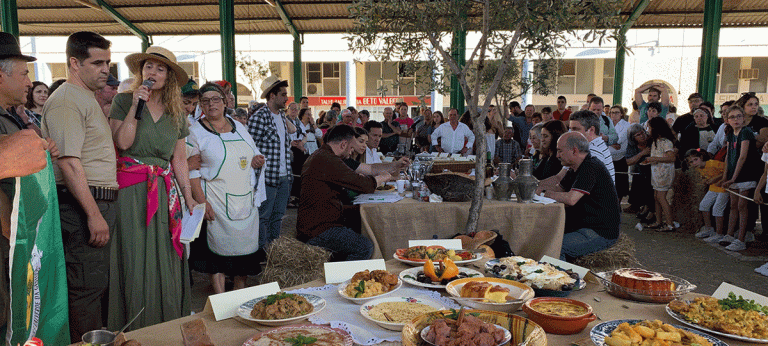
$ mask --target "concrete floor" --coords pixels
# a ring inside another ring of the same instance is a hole
[[[761,241],[750,243],[748,249],[739,253],[725,250],[722,246],[708,244],[696,239],[693,234],[680,231],[675,233],[663,233],[648,231],[638,231],[634,227],[638,221],[634,215],[623,213],[621,231],[633,238],[637,251],[636,256],[640,264],[646,269],[679,276],[698,286],[695,292],[705,294],[712,294],[723,281],[768,296],[768,277],[756,273],[753,269],[768,261],[768,243]],[[198,312],[203,309],[208,296],[214,293],[208,275],[193,272],[192,310]],[[296,209],[288,209],[283,224],[283,234],[295,236]],[[248,285],[254,285],[258,282],[254,276],[248,279]]]

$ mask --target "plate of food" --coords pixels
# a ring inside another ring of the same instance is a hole
[[[391,296],[373,300],[361,306],[360,311],[361,315],[367,319],[386,329],[398,331],[402,330],[403,326],[414,318],[420,315],[441,310],[445,308],[441,303],[421,297],[397,297]]]
[[[415,246],[404,249],[397,249],[393,256],[398,261],[415,266],[422,266],[428,259],[434,262],[442,262],[444,258],[449,258],[457,265],[467,264],[479,260],[483,255],[479,253],[474,253],[464,250],[447,249],[442,246]]]
[[[282,292],[253,299],[242,304],[237,311],[237,315],[242,318],[250,321],[254,321],[260,324],[271,326],[279,326],[292,323],[316,314],[325,308],[327,302],[321,297],[310,294],[298,293],[294,294]]]
[[[458,303],[464,306],[479,309],[506,312],[513,312],[517,310],[527,301],[534,298],[534,292],[532,288],[524,284],[514,281],[497,278],[480,277],[482,278],[469,278],[454,280],[446,285],[446,291],[452,296],[456,298]]]
[[[691,346],[728,346],[727,344],[714,337],[686,327],[669,325],[658,320],[651,321],[647,320],[626,319],[624,320],[616,320],[604,322],[594,326],[590,332],[590,337],[594,344],[598,346],[617,346],[646,344],[645,341],[649,341],[648,345],[668,345],[674,342],[674,345]]]
[[[431,341],[434,345],[444,345],[444,340],[459,337],[458,325],[469,323],[465,328],[469,331],[471,341],[478,341],[482,338],[489,341],[488,336],[492,337],[493,343],[487,342],[483,344],[502,344],[496,337],[501,335],[501,330],[497,326],[504,330],[504,336],[501,341],[507,339],[510,345],[518,345],[525,341],[527,346],[543,346],[547,345],[546,335],[543,329],[535,323],[523,317],[502,312],[464,309],[458,311],[451,309],[439,311],[418,316],[403,327],[402,335],[402,342],[404,346],[421,346],[427,341],[422,338],[422,333],[426,328],[431,327],[425,333],[428,340],[433,340],[428,335],[430,330],[434,330],[435,340]],[[450,327],[449,338],[442,337],[438,340],[438,332],[442,330],[441,335],[445,336],[446,326]],[[481,334],[493,334],[497,335],[487,335],[481,336]]]
[[[375,189],[374,193],[378,194],[379,193],[396,193],[397,189],[394,183],[385,183],[384,185],[380,186],[379,186]]]
[[[242,346],[261,346],[265,345],[274,346],[287,346],[302,345],[325,346],[353,346],[353,338],[344,330],[326,326],[310,324],[311,325],[293,326],[286,326],[259,333],[245,342]]]
[[[537,297],[563,297],[567,296],[574,290],[582,289],[586,286],[586,282],[580,278],[578,274],[572,271],[563,269],[547,263],[535,261],[531,259],[520,256],[513,256],[497,259],[492,259],[486,262],[485,266],[486,272],[493,276],[509,280],[520,282],[532,287]]]
[[[377,270],[371,271],[365,270],[355,274],[352,279],[346,281],[338,286],[338,292],[342,297],[351,301],[357,304],[363,304],[373,299],[382,297],[398,290],[402,285],[402,280],[399,280],[397,276],[384,270]]]
[[[768,308],[742,298],[741,296],[737,297],[731,292],[728,298],[719,300],[713,297],[697,297],[692,301],[674,300],[666,306],[666,310],[669,315],[683,324],[714,334],[750,343],[768,344],[768,317],[765,313]]]
[[[399,276],[401,280],[409,284],[427,288],[444,289],[449,282],[459,279],[473,277],[483,277],[482,273],[473,269],[463,267],[459,267],[454,264],[451,266],[446,264],[445,262],[436,264],[430,263],[425,263],[423,267],[416,267],[407,269],[400,272]],[[433,270],[431,271],[428,270],[428,265],[432,266]],[[451,273],[455,270],[455,274]]]
[[[655,303],[667,303],[675,299],[679,299],[684,295],[694,290],[697,287],[684,279],[668,274],[659,273],[637,268],[623,268],[612,271],[595,273],[595,275],[603,285],[608,293],[614,296],[624,299]]]

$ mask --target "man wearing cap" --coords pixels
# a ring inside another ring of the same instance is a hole
[[[105,116],[109,116],[110,108],[111,110],[112,101],[117,93],[117,90],[120,83],[112,74],[109,74],[105,87],[95,91],[95,97]]]
[[[188,117],[189,123],[192,124],[201,118],[202,112],[198,106],[200,95],[197,84],[194,79],[190,78],[188,82],[181,87],[182,99],[182,105],[185,112]]]
[[[266,159],[265,165],[256,171],[257,176],[261,173],[260,169],[265,169],[266,199],[259,208],[259,248],[263,250],[271,241],[279,237],[282,223],[282,218],[286,210],[290,194],[292,181],[291,166],[292,161],[289,134],[296,131],[295,125],[288,120],[283,109],[288,99],[287,94],[288,82],[273,75],[263,81],[261,87],[262,91],[261,98],[267,99],[266,106],[259,109],[248,119],[248,129],[253,138],[256,145]]]
[[[69,74],[68,80],[50,96],[43,109],[42,132],[52,137],[59,144],[61,156],[54,168],[59,198],[61,223],[69,293],[70,334],[73,342],[78,341],[84,333],[104,327],[106,321],[102,320],[106,307],[106,293],[109,281],[110,233],[115,229],[117,213],[114,201],[117,197],[116,156],[109,124],[95,96],[95,92],[107,85],[111,55],[110,48],[111,42],[96,33],[88,32],[76,32],[68,38],[66,52]]]

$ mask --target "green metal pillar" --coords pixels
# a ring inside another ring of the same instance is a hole
[[[459,11],[459,21],[460,27],[454,30],[452,41],[452,57],[458,65],[460,69],[463,69],[466,63],[466,37],[467,33],[463,25],[467,22],[467,15],[466,10],[463,6]],[[460,117],[464,112],[465,108],[465,103],[463,91],[456,75],[452,74],[450,82],[450,108],[457,108]],[[463,4],[465,0],[454,0],[459,4]]]
[[[616,53],[614,75],[613,104],[621,104],[623,95],[624,67],[624,62],[626,54],[626,33],[636,21],[650,2],[650,0],[641,0],[635,7],[627,20],[619,30]]]
[[[16,0],[2,0],[0,9],[2,12],[2,30],[13,35],[18,39],[19,35],[18,19],[17,8],[17,4]]]
[[[717,85],[717,73],[719,62],[718,54],[719,40],[719,33],[721,24],[723,0],[705,0],[705,6],[703,28],[702,47],[701,58],[698,76],[698,90],[705,101],[714,101]]]
[[[302,42],[298,38],[294,38],[293,43],[293,52],[294,56],[293,67],[293,90],[294,102],[299,102],[299,100],[303,94],[303,87],[301,51]]]
[[[303,92],[302,63],[301,58],[301,46],[303,43],[303,38],[302,36],[293,23],[284,6],[281,0],[275,0],[275,3],[277,11],[288,31],[294,37],[293,46],[294,59],[293,64],[293,93],[294,101],[297,103],[302,96]]]
[[[232,86],[232,92],[235,97],[235,102],[237,102],[236,64],[235,57],[235,39],[234,41],[235,31],[234,0],[222,0],[219,2],[220,20],[220,31],[222,51],[222,58],[223,74],[224,80],[228,81]]]
[[[146,51],[146,50],[152,43],[152,39],[145,33],[126,18],[116,10],[110,5],[103,0],[96,0],[100,8],[114,19],[119,23],[127,28],[134,35],[139,37],[142,41],[142,52]]]

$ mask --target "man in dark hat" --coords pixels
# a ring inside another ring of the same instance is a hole
[[[110,50],[111,42],[96,33],[88,32],[78,32],[68,36],[66,53],[69,77],[48,99],[43,109],[42,133],[48,134],[60,144],[61,156],[54,168],[58,192],[62,233],[67,273],[71,341],[76,343],[85,332],[100,329],[107,325],[102,318],[107,308],[105,299],[109,281],[110,233],[115,230],[117,213],[115,202],[118,189],[116,177],[116,156],[108,120],[96,98],[95,92],[106,87],[109,78]]]
[[[290,148],[290,139],[289,134],[296,131],[295,125],[286,116],[284,110],[287,100],[287,90],[288,82],[273,75],[263,80],[261,87],[262,91],[261,98],[267,99],[267,104],[254,113],[248,120],[248,131],[252,136],[256,145],[266,159],[266,163],[261,169],[265,169],[266,199],[259,208],[260,217],[259,224],[259,245],[260,251],[273,240],[279,237],[282,223],[282,218],[285,213],[289,199],[293,179],[291,168],[292,158]],[[256,175],[260,175],[260,170],[257,170]]]
[[[120,85],[120,81],[115,78],[112,74],[109,74],[105,87],[95,91],[95,97],[105,116],[109,116],[110,111],[113,99],[117,93],[118,86]]]
[[[677,117],[673,123],[672,128],[676,133],[680,133],[687,128],[690,124],[694,122],[693,113],[704,101],[703,97],[698,93],[693,93],[688,97],[689,109],[690,111],[687,113]]]

